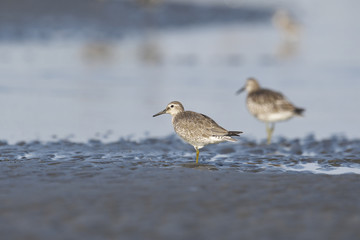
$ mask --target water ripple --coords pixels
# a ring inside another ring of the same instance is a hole
[[[47,175],[56,178],[79,178],[90,177],[115,168],[121,168],[131,170],[143,170],[150,167],[163,168],[170,168],[185,167],[222,170],[233,170],[241,172],[256,172],[272,173],[293,172],[310,172],[318,174],[338,174],[353,173],[360,174],[360,141],[347,139],[343,137],[334,136],[328,139],[318,140],[311,134],[303,139],[294,139],[278,138],[270,145],[242,137],[238,143],[224,143],[216,145],[207,146],[200,151],[200,166],[193,166],[195,155],[194,149],[190,145],[183,143],[175,134],[162,138],[148,138],[138,141],[123,139],[110,143],[103,143],[97,140],[91,140],[86,143],[75,143],[65,140],[42,143],[38,141],[26,142],[20,142],[11,146],[5,143],[0,146],[0,161],[2,173],[9,176],[25,176],[32,171],[36,172],[39,168],[48,171]],[[8,169],[12,169],[11,174]]]

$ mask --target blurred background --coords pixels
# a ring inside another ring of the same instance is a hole
[[[46,0],[1,0],[0,8],[0,138],[11,143],[20,141],[68,139],[72,141],[86,141],[93,139],[112,141],[122,138],[140,139],[146,137],[162,137],[173,133],[170,116],[151,117],[173,100],[181,101],[186,109],[203,113],[211,117],[227,129],[244,131],[244,136],[259,140],[265,138],[265,125],[250,115],[245,106],[246,93],[236,97],[235,92],[243,86],[247,77],[256,77],[262,86],[282,92],[296,105],[306,109],[305,118],[295,118],[287,122],[277,124],[274,137],[281,136],[295,138],[313,134],[319,139],[338,134],[351,138],[359,138],[360,68],[360,17],[358,13],[360,2],[356,0],[320,0],[315,2],[306,0],[83,0],[50,1]]]

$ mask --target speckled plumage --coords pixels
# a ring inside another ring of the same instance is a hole
[[[247,106],[250,113],[260,120],[266,122],[273,122],[286,120],[296,115],[300,115],[299,113],[299,109],[289,102],[281,93],[266,89],[260,89],[249,93],[247,97]]]
[[[185,111],[182,104],[177,101],[173,101],[167,105],[166,109],[154,115],[153,117],[163,114],[168,113],[172,115],[172,122],[175,132],[185,141],[192,145],[196,149],[197,153],[196,163],[198,162],[198,158],[199,150],[206,145],[211,144],[218,143],[226,141],[238,141],[230,136],[238,136],[242,131],[228,131],[220,126],[213,120],[209,117],[205,115],[191,111]]]
[[[301,116],[304,109],[295,107],[284,95],[278,92],[272,90],[261,88],[257,80],[253,78],[249,78],[246,82],[245,86],[236,93],[240,93],[245,89],[248,93],[246,101],[249,112],[258,119],[266,123],[267,125],[268,143],[270,143],[271,136],[274,129],[274,124],[275,122],[287,120],[295,116]],[[273,124],[271,128],[268,127],[269,122]]]
[[[235,141],[237,140],[229,136],[229,131],[228,131],[220,126],[212,119],[205,115],[190,111],[185,111],[177,114],[173,117],[172,121],[174,128],[175,132],[183,139],[195,147],[200,148],[208,144],[218,143],[225,141]]]

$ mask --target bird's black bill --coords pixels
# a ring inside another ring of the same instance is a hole
[[[166,113],[166,109],[164,109],[164,110],[152,116],[155,117]]]
[[[237,91],[236,94],[237,95],[239,95],[241,93],[245,90],[245,87],[243,87]]]

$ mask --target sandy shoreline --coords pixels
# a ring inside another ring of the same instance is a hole
[[[45,170],[43,176],[15,176],[11,178],[2,178],[0,182],[0,233],[3,239],[158,239],[354,239],[360,235],[360,204],[359,199],[360,175],[349,174],[336,176],[286,173],[282,174],[242,173],[235,171],[212,171],[178,167],[172,168],[161,168],[145,167],[132,170],[125,168],[113,168],[96,175],[93,171],[87,175],[86,169],[78,171],[76,180],[62,178],[58,182],[56,174],[48,175]]]

